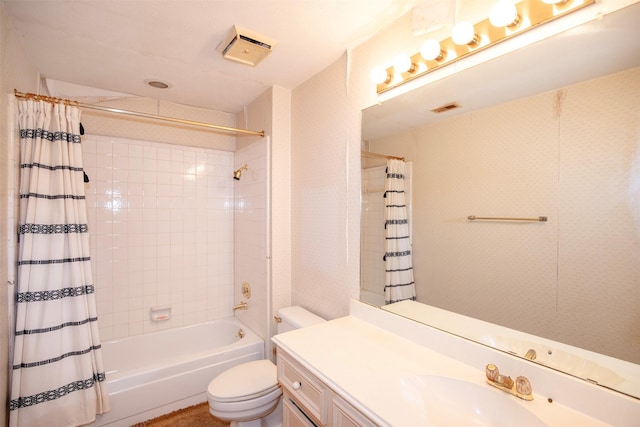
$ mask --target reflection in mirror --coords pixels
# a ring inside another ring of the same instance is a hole
[[[446,330],[452,319],[438,322],[437,309],[454,316],[463,315],[466,327],[451,332],[527,358],[544,364],[639,398],[637,380],[640,376],[640,342],[637,338],[640,314],[640,116],[640,2],[588,24],[443,79],[363,111],[363,148],[377,153],[405,157],[412,165],[412,252],[417,300],[422,303],[402,302],[384,308]],[[374,262],[373,234],[367,220],[376,198],[363,195],[361,295],[364,302],[380,302],[381,286],[372,280],[381,274],[381,254]],[[546,222],[497,220],[469,221],[470,214],[483,217],[548,217]],[[363,186],[371,185],[368,177],[378,165],[363,157]],[[428,110],[454,101],[462,107],[436,116]],[[421,307],[418,314],[406,306]]]
[[[386,156],[362,150],[363,164],[369,165],[362,170],[361,215],[362,230],[367,230],[361,234],[361,260],[362,270],[360,297],[363,302],[378,305],[410,299],[415,300],[415,283],[413,276],[411,251],[412,235],[410,228],[412,207],[411,198],[412,164],[401,157]],[[401,191],[393,181],[398,181],[398,177],[388,173],[391,161],[403,164]],[[402,210],[402,215],[406,222],[394,225],[389,224],[398,210]],[[383,263],[381,269],[380,259]]]
[[[590,351],[515,330],[413,301],[404,301],[383,306],[384,310],[427,324],[433,327],[507,352],[519,357],[523,357],[535,363],[560,370],[575,377],[587,379],[591,382],[603,385],[631,396],[640,396],[640,372],[638,365]]]

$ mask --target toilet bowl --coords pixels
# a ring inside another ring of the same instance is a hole
[[[277,370],[275,365],[268,360],[258,360],[238,365],[223,372],[210,383],[207,391],[210,413],[218,418],[227,421],[246,422],[259,419],[273,412],[278,405],[282,392],[277,382]]]
[[[278,427],[282,425],[282,404],[281,399],[282,391],[277,381],[277,369],[275,364],[268,360],[259,360],[239,364],[223,372],[211,381],[208,387],[207,392],[210,413],[219,419],[231,422],[231,427]],[[278,311],[278,318],[282,320],[278,325],[278,333],[313,325],[325,320],[299,307],[287,307]]]

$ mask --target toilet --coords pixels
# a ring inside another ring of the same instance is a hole
[[[231,422],[231,427],[278,427],[282,425],[282,392],[277,381],[277,367],[269,360],[257,360],[237,365],[221,373],[210,382],[207,392],[210,413],[219,419]],[[277,334],[321,323],[325,320],[299,306],[281,308],[277,314],[281,320],[277,327]]]

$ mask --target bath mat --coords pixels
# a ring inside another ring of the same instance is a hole
[[[134,424],[132,427],[229,427],[230,423],[218,419],[214,417],[209,413],[208,402],[204,402],[199,404],[178,410],[141,423]]]

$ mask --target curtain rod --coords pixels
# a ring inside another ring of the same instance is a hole
[[[207,123],[169,117],[150,114],[95,105],[79,103],[79,102],[66,99],[57,98],[29,93],[22,93],[14,89],[14,95],[19,98],[40,100],[52,103],[63,103],[66,105],[74,105],[82,108],[102,111],[119,114],[135,116],[146,118],[202,127],[203,127],[238,133],[257,135],[264,137],[264,131],[258,131],[248,130],[224,126]]]
[[[361,155],[369,157],[392,159],[398,160],[405,161],[405,157],[399,157],[388,155],[380,154],[362,150]]]

